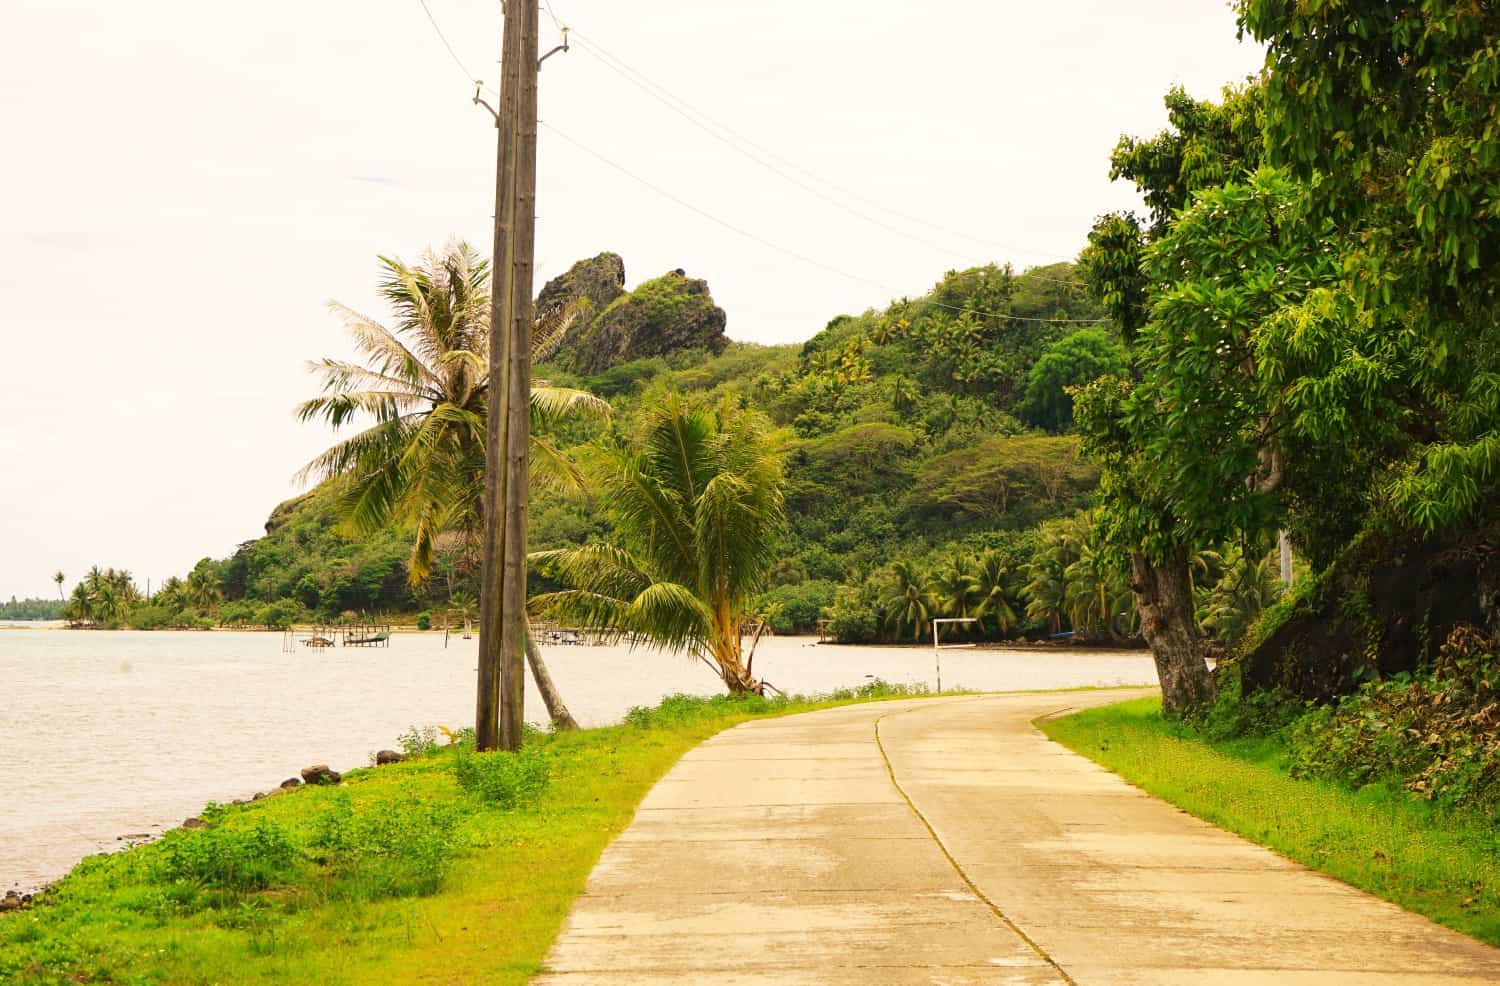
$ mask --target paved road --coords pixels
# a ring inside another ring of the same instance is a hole
[[[1036,717],[1065,708],[1119,701],[1120,692],[946,698],[863,705],[741,725],[691,751],[648,795],[631,825],[605,852],[549,956],[538,986],[613,986],[821,984],[976,986],[980,984],[1335,984],[1500,983],[1500,953],[1198,821],[1049,741],[1029,724]]]

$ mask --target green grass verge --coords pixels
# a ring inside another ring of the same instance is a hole
[[[783,700],[673,697],[652,709],[636,709],[621,726],[528,738],[526,753],[475,755],[456,745],[436,747],[401,764],[350,772],[339,787],[306,787],[264,801],[207,810],[208,829],[175,831],[156,843],[85,860],[32,908],[0,916],[0,982],[22,986],[59,983],[212,984],[524,983],[534,974],[603,848],[626,826],[647,790],[687,751],[709,736],[746,720],[903,695],[902,689],[878,684],[819,698]]]
[[[1189,726],[1162,718],[1159,699],[1147,699],[1093,709],[1038,724],[1049,737],[1120,775],[1124,780],[1209,822],[1268,847],[1292,859],[1491,944],[1500,946],[1500,830],[1479,814],[1438,811],[1400,790],[1374,785],[1355,791],[1326,782],[1292,779],[1283,768],[1284,751],[1275,739],[1261,738],[1208,743]]]

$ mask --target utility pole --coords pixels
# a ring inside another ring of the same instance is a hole
[[[518,750],[522,743],[524,716],[525,648],[528,635],[527,592],[527,518],[529,465],[531,336],[534,317],[533,284],[537,134],[537,97],[539,14],[537,0],[509,0],[509,16],[520,15],[521,32],[516,112],[514,212],[511,261],[511,325],[507,349],[509,388],[505,409],[508,414],[505,467],[502,602],[503,639],[501,649],[500,747],[507,750]]]
[[[505,673],[506,599],[514,594],[505,592],[507,495],[511,382],[513,239],[516,208],[518,93],[522,70],[522,8],[533,6],[535,0],[506,0],[502,46],[500,103],[496,116],[497,140],[497,171],[494,222],[484,498],[484,537],[482,565],[476,711],[476,750],[487,751],[502,746],[514,750],[500,730],[502,691],[508,700],[511,690],[502,688]],[[511,710],[506,720],[519,719],[520,710]]]

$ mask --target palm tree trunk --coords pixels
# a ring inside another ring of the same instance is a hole
[[[556,687],[544,662],[541,651],[536,643],[528,620],[525,630],[525,652],[534,680],[546,706],[555,731],[565,731],[576,730],[580,727],[565,705]]]

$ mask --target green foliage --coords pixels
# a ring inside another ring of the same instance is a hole
[[[397,741],[404,755],[409,758],[434,756],[439,751],[438,735],[437,730],[431,726],[422,727],[410,726],[408,730],[397,737]]]
[[[431,613],[425,610],[417,614],[416,621],[416,626],[418,630],[426,631],[431,629],[432,623]]]
[[[1104,329],[1088,329],[1063,338],[1049,346],[1029,372],[1024,397],[1018,408],[1018,416],[1027,424],[1053,432],[1061,432],[1071,428],[1073,419],[1073,400],[1069,390],[1092,382],[1102,376],[1121,376],[1126,370],[1124,348]]]
[[[64,601],[39,598],[18,599],[14,596],[7,602],[0,602],[0,620],[35,621],[49,621],[63,618],[65,606]]]
[[[820,619],[824,618],[834,602],[837,586],[832,581],[812,580],[779,586],[759,596],[752,607],[765,618],[774,632],[780,634],[816,633]]]
[[[459,831],[463,813],[456,804],[410,797],[373,805],[356,805],[346,792],[339,791],[314,821],[309,847],[311,859],[323,866],[334,881],[332,895],[349,899],[376,900],[392,897],[427,896],[438,891],[464,843]]]
[[[454,764],[455,775],[460,788],[478,799],[509,809],[534,805],[550,783],[550,765],[544,754],[532,747],[513,753],[500,751],[472,753],[460,749]]]
[[[1353,447],[1372,501],[1394,504],[1404,522],[1431,532],[1492,518],[1500,457],[1500,213],[1494,206],[1500,146],[1492,108],[1500,102],[1499,9],[1488,3],[1354,1],[1334,4],[1288,4],[1267,0],[1239,0],[1242,29],[1267,45],[1266,143],[1269,160],[1297,175],[1308,187],[1310,212],[1337,224],[1343,279],[1340,295],[1309,316],[1299,335],[1314,337],[1298,353],[1298,385],[1309,393],[1308,430],[1330,446]],[[1319,320],[1341,328],[1333,338],[1317,329]]]
[[[1003,523],[1017,506],[1024,507],[1017,527],[1045,515],[1077,508],[1097,482],[1098,470],[1080,458],[1078,441],[1072,437],[1027,435],[1016,437],[999,436],[982,441],[975,447],[965,448],[927,460],[916,479],[915,493],[948,516],[965,515],[993,526]]]
[[[1204,627],[1212,632],[1217,639],[1228,644],[1238,643],[1245,638],[1251,627],[1264,611],[1277,603],[1282,595],[1278,555],[1273,552],[1256,557],[1243,555],[1237,549],[1227,561],[1223,577],[1206,594],[1200,619]]]
[[[724,401],[712,407],[688,402],[676,394],[666,394],[642,413],[635,437],[599,447],[589,469],[619,541],[532,554],[541,571],[566,587],[533,600],[539,611],[555,613],[582,626],[617,635],[636,634],[669,649],[688,652],[711,663],[731,690],[759,690],[742,657],[742,628],[753,598],[764,588],[784,523],[782,442],[763,415]]]
[[[1474,808],[1500,820],[1500,645],[1471,628],[1459,628],[1443,647],[1434,668],[1423,674],[1371,681],[1339,703],[1312,710],[1292,728],[1289,760],[1293,775],[1331,778],[1355,788],[1370,784],[1382,784],[1407,790],[1440,806]]]
[[[882,639],[886,623],[878,587],[871,578],[858,585],[838,587],[830,614],[828,633],[836,642],[850,644],[872,643]]]
[[[157,872],[162,880],[184,882],[239,893],[259,891],[288,881],[288,871],[297,859],[297,851],[284,829],[263,819],[249,825],[230,825],[214,819],[207,828],[174,830],[163,839],[157,861]]]

